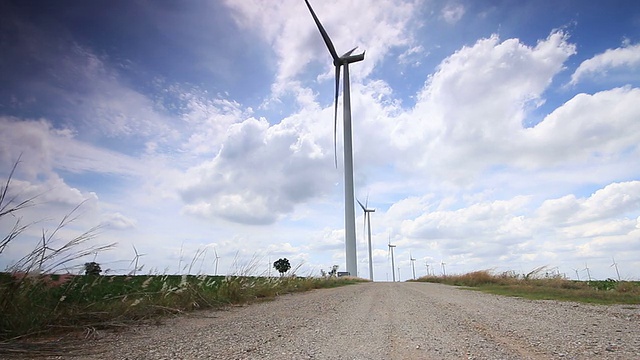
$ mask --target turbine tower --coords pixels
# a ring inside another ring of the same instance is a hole
[[[333,64],[335,67],[335,79],[336,81],[334,107],[334,160],[337,168],[336,136],[338,96],[340,79],[340,68],[344,65],[343,96],[343,109],[344,163],[345,195],[345,237],[346,259],[346,269],[349,274],[353,276],[357,276],[357,262],[355,228],[355,208],[352,145],[351,116],[349,72],[348,64],[358,62],[364,60],[364,52],[356,55],[351,55],[356,48],[352,49],[339,57],[329,37],[316,15],[308,1],[304,0],[333,59]]]
[[[364,226],[368,226],[368,244],[369,266],[369,270],[370,280],[373,281],[373,272],[372,255],[371,232],[370,217],[370,213],[375,212],[375,209],[367,209],[368,201],[368,196],[364,206],[360,201],[356,199],[358,203],[362,209],[364,213],[364,222],[365,222]]]
[[[412,267],[412,272],[414,281],[416,279],[415,268],[415,263],[416,259],[412,257],[411,251],[410,254],[410,259]]]
[[[395,248],[397,246],[390,243],[390,237],[389,240],[388,246],[391,257],[392,267],[391,265],[392,271],[392,276],[393,282],[396,282],[395,273],[395,268],[394,257],[393,248]]]

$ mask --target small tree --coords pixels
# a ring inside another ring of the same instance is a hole
[[[85,275],[88,275],[99,276],[102,271],[100,266],[98,263],[94,262],[89,262],[84,264],[85,271]]]
[[[282,276],[288,271],[292,268],[291,267],[289,260],[285,258],[278,259],[280,260],[275,261],[273,265],[274,267],[280,274]]]

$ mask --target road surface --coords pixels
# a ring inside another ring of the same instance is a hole
[[[202,311],[166,320],[160,325],[144,325],[116,333],[101,331],[97,339],[87,342],[98,353],[82,358],[111,360],[120,359],[640,359],[640,306],[600,306],[551,301],[535,301],[491,295],[444,285],[423,283],[367,283],[283,296],[273,301],[219,311]]]

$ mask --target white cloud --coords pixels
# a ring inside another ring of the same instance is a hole
[[[53,176],[53,170],[63,170],[75,173],[94,172],[105,174],[132,175],[137,175],[144,172],[137,161],[129,156],[105,149],[97,147],[76,139],[64,128],[57,128],[49,121],[44,119],[36,120],[21,119],[0,116],[0,127],[6,131],[0,131],[0,152],[3,169],[8,169],[21,155],[21,163],[18,171],[30,178],[34,178],[39,175]]]
[[[305,128],[305,123],[298,123],[296,119],[290,119],[272,127],[263,119],[250,118],[229,128],[220,152],[214,159],[192,168],[187,173],[181,191],[182,197],[187,205],[184,209],[186,213],[207,217],[217,217],[235,222],[253,224],[269,224],[292,212],[296,204],[327,192],[337,173],[323,170],[331,169],[328,155],[322,152],[311,132]]]
[[[516,150],[520,147],[524,133],[522,123],[530,108],[537,103],[555,75],[563,68],[564,61],[575,52],[575,46],[568,43],[565,33],[555,32],[534,47],[527,46],[516,39],[508,39],[501,42],[497,36],[479,40],[473,46],[464,47],[441,62],[436,72],[430,76],[423,90],[419,93],[418,102],[411,112],[402,114],[396,120],[392,135],[393,146],[405,152],[401,167],[427,169],[455,181],[462,181],[472,174],[492,164],[508,162],[519,155]]]
[[[420,1],[409,2],[405,1],[380,0],[373,2],[351,1],[341,1],[339,6],[325,1],[310,2],[332,41],[339,55],[356,46],[362,51],[366,51],[366,61],[350,68],[353,79],[360,79],[368,75],[391,48],[413,44],[412,34],[408,27]],[[333,69],[330,56],[305,4],[300,1],[279,2],[275,4],[255,0],[251,1],[228,1],[226,5],[235,11],[234,18],[240,27],[253,30],[269,44],[271,44],[278,59],[276,78],[272,88],[276,97],[289,89],[291,84],[307,65],[312,62],[324,64],[328,71],[322,77],[328,79],[333,78]]]
[[[575,85],[584,78],[590,75],[599,73],[604,75],[610,69],[623,67],[636,68],[640,67],[640,44],[635,44],[637,45],[626,46],[614,49],[609,49],[602,53],[582,62],[572,75],[570,83],[571,85]]]
[[[131,229],[136,227],[137,221],[122,214],[118,212],[114,213],[103,215],[104,220],[102,221],[101,225],[119,230],[124,230]]]
[[[449,24],[455,24],[464,16],[466,8],[461,4],[449,4],[443,8],[441,14],[442,18]]]
[[[521,141],[521,155],[518,161],[521,166],[545,166],[562,164],[595,162],[606,163],[625,157],[625,151],[632,155],[640,141],[640,109],[636,106],[640,101],[640,89],[625,87],[599,92],[592,95],[579,94],[555,110],[536,126],[525,131]]]

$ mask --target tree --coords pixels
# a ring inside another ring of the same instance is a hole
[[[289,260],[285,258],[282,258],[276,261],[275,261],[273,265],[275,269],[279,272],[281,276],[292,268],[291,267]]]
[[[90,275],[99,276],[102,271],[100,266],[98,263],[94,262],[89,262],[84,264],[85,271],[85,275]]]

